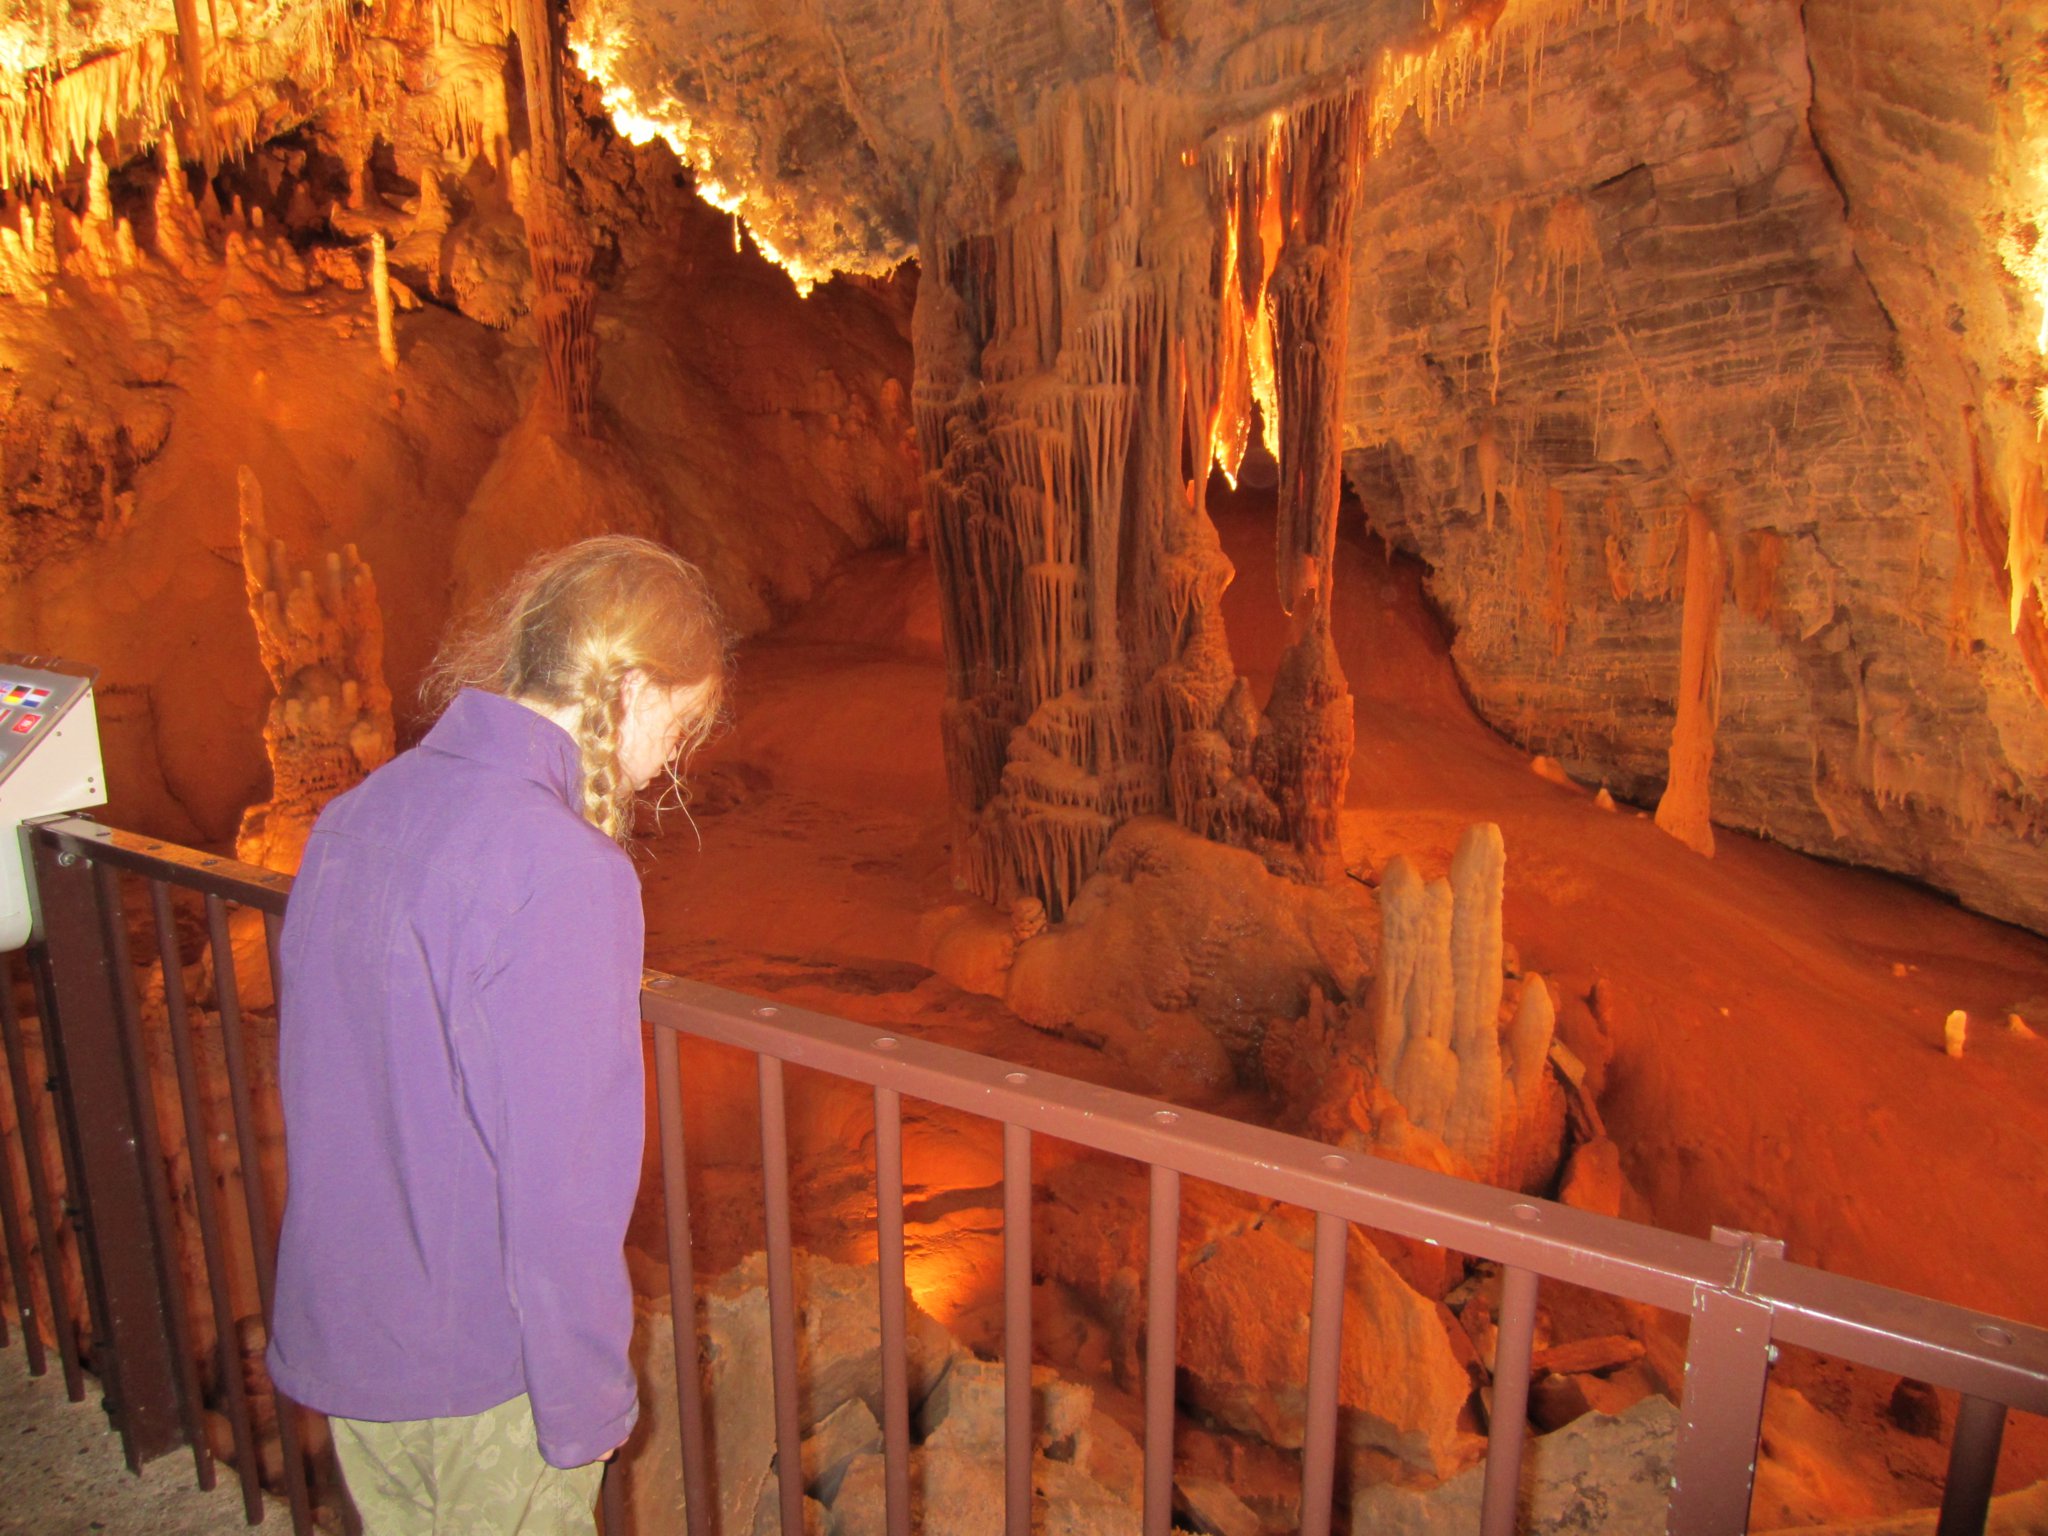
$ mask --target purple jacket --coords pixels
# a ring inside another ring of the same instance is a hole
[[[638,879],[629,857],[570,808],[580,769],[572,737],[522,704],[466,689],[422,742],[331,803],[314,827],[283,925],[280,1048],[289,1187],[279,1251],[269,1369],[280,1390],[307,1406],[342,1417],[380,1422],[471,1415],[529,1393],[546,1461],[567,1468],[603,1455],[627,1435],[638,1409],[628,1350],[634,1310],[621,1249],[641,1170],[644,1083],[638,1010],[644,930]]]

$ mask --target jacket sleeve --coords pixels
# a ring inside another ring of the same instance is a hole
[[[530,895],[506,917],[481,980],[479,1042],[497,1093],[471,1096],[482,1134],[495,1161],[506,1280],[519,1325],[527,1384],[543,1458],[556,1467],[577,1467],[607,1453],[626,1437],[638,1416],[636,1383],[629,1356],[634,1307],[622,1249],[642,1166],[644,1086],[639,997],[645,934],[638,882],[629,860],[621,855],[580,860],[547,869]]]

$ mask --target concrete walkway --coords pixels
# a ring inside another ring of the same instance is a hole
[[[234,1536],[247,1531],[233,1469],[219,1467],[217,1486],[210,1494],[197,1490],[191,1454],[185,1450],[148,1463],[139,1477],[127,1472],[120,1443],[99,1403],[98,1383],[88,1375],[86,1401],[74,1404],[66,1400],[61,1372],[53,1355],[47,1376],[30,1378],[18,1333],[0,1351],[0,1515],[0,1536]],[[263,1529],[289,1532],[289,1515],[279,1501],[272,1501]]]

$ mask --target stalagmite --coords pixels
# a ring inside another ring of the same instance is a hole
[[[1478,1167],[1488,1162],[1501,1108],[1499,1021],[1502,991],[1502,909],[1505,850],[1500,828],[1491,822],[1468,827],[1453,857],[1450,874],[1453,902],[1450,945],[1454,998],[1451,1042],[1460,1066],[1458,1093],[1443,1135],[1446,1143]]]
[[[1307,633],[1284,653],[1254,752],[1254,774],[1279,812],[1280,840],[1295,849],[1303,875],[1313,880],[1328,881],[1342,878],[1341,813],[1354,747],[1353,700],[1336,654],[1325,607]]]
[[[1380,881],[1381,949],[1372,992],[1370,1027],[1376,1076],[1420,1129],[1433,1134],[1478,1178],[1522,1189],[1539,1187],[1553,1172],[1562,1136],[1563,1098],[1548,1065],[1556,1011],[1542,978],[1525,974],[1513,1019],[1502,1039],[1503,945],[1501,923],[1506,851],[1497,825],[1468,827],[1453,857],[1449,879],[1425,883],[1406,855],[1391,860]]]
[[[383,621],[371,572],[352,546],[327,556],[320,579],[304,569],[293,578],[282,541],[269,537],[260,483],[247,465],[238,470],[239,529],[247,599],[263,666],[275,692],[263,731],[273,779],[272,799],[247,810],[236,839],[237,857],[289,873],[295,870],[314,819],[327,802],[392,756],[395,731],[383,664]]]
[[[395,371],[398,361],[394,325],[393,303],[385,239],[380,231],[371,236],[372,288],[377,340],[380,358],[385,369]]]
[[[1546,982],[1539,974],[1530,972],[1523,979],[1523,988],[1509,1033],[1508,1084],[1517,1108],[1530,1105],[1546,1078],[1546,1065],[1555,1027],[1555,1007]]]
[[[1687,550],[1678,705],[1669,754],[1669,780],[1654,817],[1657,825],[1702,855],[1712,857],[1714,847],[1709,792],[1720,703],[1720,614],[1726,578],[1720,538],[1699,505],[1690,502],[1686,508]]]
[[[1947,1015],[1944,1026],[1944,1053],[1953,1059],[1959,1059],[1964,1055],[1968,1024],[1967,1011],[1958,1009],[1952,1011]]]
[[[1375,980],[1374,1027],[1379,1074],[1421,1128],[1441,1134],[1456,1097],[1458,1061],[1450,1046],[1456,1005],[1451,949],[1454,897],[1448,881],[1425,882],[1405,855],[1391,861],[1381,881],[1382,940],[1380,968]]]

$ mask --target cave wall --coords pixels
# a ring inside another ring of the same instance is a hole
[[[1711,797],[1716,819],[1833,857],[1890,868],[1950,889],[1981,909],[2038,927],[2048,920],[2047,707],[2002,583],[2009,478],[1995,468],[2034,425],[1997,382],[2016,343],[2013,308],[1984,227],[1996,129],[1988,20],[1904,4],[1693,5],[1676,21],[1589,11],[1529,54],[1508,53],[1498,79],[1427,134],[1412,120],[1372,162],[1360,225],[1346,464],[1373,520],[1431,565],[1431,588],[1456,630],[1456,663],[1478,708],[1509,736],[1646,805],[1661,791],[1678,684],[1686,507],[1700,507],[1719,532],[1731,566],[1721,633],[1722,701]]]

